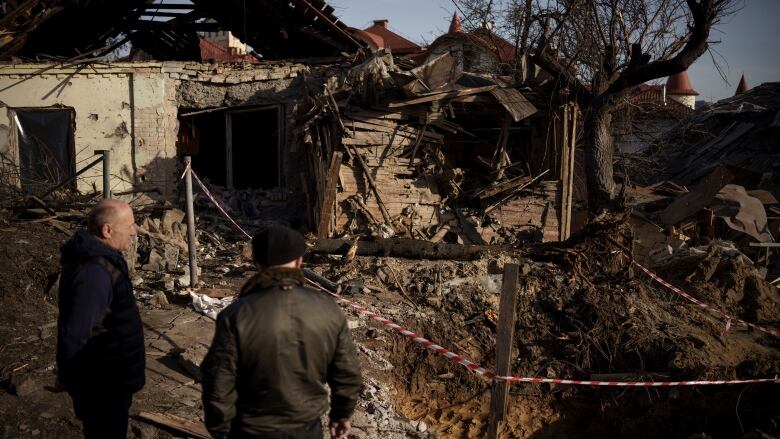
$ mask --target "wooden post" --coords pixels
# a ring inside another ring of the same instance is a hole
[[[335,202],[338,177],[340,168],[342,163],[343,153],[339,151],[334,151],[330,162],[326,178],[324,182],[324,194],[320,208],[319,222],[317,232],[319,238],[327,238],[330,233],[330,228],[333,217],[333,206]]]
[[[568,218],[567,213],[572,208],[569,204],[569,194],[572,189],[569,183],[570,158],[569,149],[570,145],[568,140],[569,134],[569,105],[568,103],[563,106],[562,115],[562,132],[560,169],[559,178],[561,182],[560,201],[560,211],[558,216],[559,222],[559,242],[568,239],[568,226],[567,222]]]
[[[504,268],[499,310],[498,331],[496,349],[496,358],[495,371],[498,376],[507,376],[511,374],[511,357],[516,316],[517,287],[519,274],[519,264],[506,264]],[[509,383],[502,381],[493,381],[490,410],[490,416],[488,426],[488,439],[496,439],[498,435],[499,423],[505,418],[507,406],[508,387]]]
[[[570,238],[572,227],[572,215],[573,203],[574,181],[576,153],[576,139],[577,117],[579,110],[578,106],[575,104],[571,104],[571,131],[569,139],[569,161],[568,159],[569,168],[567,172],[568,185],[569,187],[567,203],[568,209],[564,213],[566,216],[566,222],[565,239]]]
[[[187,171],[185,175],[185,187],[188,240],[189,265],[190,271],[190,286],[194,287],[198,285],[197,262],[197,255],[194,213],[192,186],[191,156],[184,156],[184,163],[187,167]]]

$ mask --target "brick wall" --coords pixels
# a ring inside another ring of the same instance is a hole
[[[391,156],[383,157],[384,146],[359,147],[359,151],[363,153],[368,167],[378,187],[384,204],[391,217],[400,216],[406,208],[414,209],[423,227],[438,224],[436,210],[441,201],[441,197],[437,192],[435,184],[430,184],[424,179],[414,179],[408,165],[408,159]],[[370,212],[378,221],[383,222],[383,218],[375,197],[358,164],[351,163],[341,167],[339,174],[340,184],[336,199],[337,203],[336,230],[341,232],[354,216],[344,205],[344,200],[356,194],[362,195]]]
[[[534,230],[542,232],[542,242],[560,241],[561,181],[542,181],[534,190],[532,194],[524,195],[509,201],[491,212],[489,216],[504,226],[512,227],[520,231],[524,229],[530,231]]]

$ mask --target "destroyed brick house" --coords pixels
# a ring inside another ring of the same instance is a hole
[[[486,244],[518,241],[558,241],[572,232],[573,178],[577,109],[539,69],[520,89],[515,81],[463,60],[475,53],[449,44],[462,36],[448,34],[435,41],[418,68],[407,60],[396,62],[388,50],[369,51],[359,33],[344,26],[323,1],[298,0],[284,4],[225,2],[194,0],[191,5],[159,5],[142,1],[76,3],[55,7],[42,0],[7,11],[1,25],[7,34],[0,47],[0,102],[0,150],[5,181],[38,195],[63,182],[82,192],[94,190],[103,176],[98,168],[89,169],[72,183],[67,180],[86,166],[98,150],[110,150],[111,188],[114,193],[145,192],[156,199],[175,201],[179,195],[182,156],[191,155],[194,170],[221,195],[231,211],[249,225],[272,218],[324,237],[363,234]],[[197,32],[233,32],[253,48],[255,61],[229,64],[203,61],[203,40]],[[127,41],[154,60],[109,62],[105,56]],[[487,44],[480,45],[481,58],[506,60],[506,46],[497,53]]]

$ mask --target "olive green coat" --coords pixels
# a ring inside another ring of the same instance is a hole
[[[245,284],[238,299],[218,315],[213,342],[201,366],[203,377],[203,399],[206,426],[215,438],[225,438],[231,430],[251,435],[279,431],[288,431],[303,427],[327,412],[329,403],[326,382],[330,388],[330,419],[342,419],[350,417],[356,404],[361,384],[360,367],[344,314],[335,302],[325,294],[303,286],[304,278],[299,269],[269,269],[258,274]]]

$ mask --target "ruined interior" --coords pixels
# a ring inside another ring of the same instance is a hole
[[[632,183],[622,187],[628,205],[610,214],[588,219],[582,143],[583,109],[559,81],[531,62],[523,79],[504,75],[515,54],[513,44],[484,45],[485,33],[439,37],[422,54],[406,57],[364,43],[365,34],[344,25],[324,0],[221,2],[198,0],[164,9],[151,2],[73,2],[57,10],[54,0],[8,3],[0,27],[0,75],[0,437],[82,437],[67,394],[50,392],[56,366],[58,247],[86,223],[86,214],[106,189],[135,209],[138,239],[125,256],[144,325],[148,384],[133,401],[130,438],[210,437],[204,426],[199,367],[214,334],[214,319],[256,271],[247,237],[269,222],[283,223],[306,235],[308,250],[304,263],[311,286],[339,295],[365,376],[350,438],[484,438],[493,424],[499,438],[616,437],[775,437],[780,435],[780,406],[775,402],[780,360],[778,337],[780,259],[772,245],[780,232],[777,155],[778,86],[766,86],[688,116],[649,151],[615,165]],[[238,62],[203,61],[197,42],[204,32],[234,32],[253,48]],[[509,375],[525,378],[506,385],[504,419],[496,421],[495,388],[502,342]],[[188,172],[193,181],[194,242],[188,238],[186,184]],[[709,305],[708,311],[648,276],[649,272]],[[125,60],[106,57],[127,41],[134,47]],[[733,385],[679,384],[747,380]],[[515,297],[514,307],[500,308],[507,295]],[[513,268],[519,279],[504,280]]]

